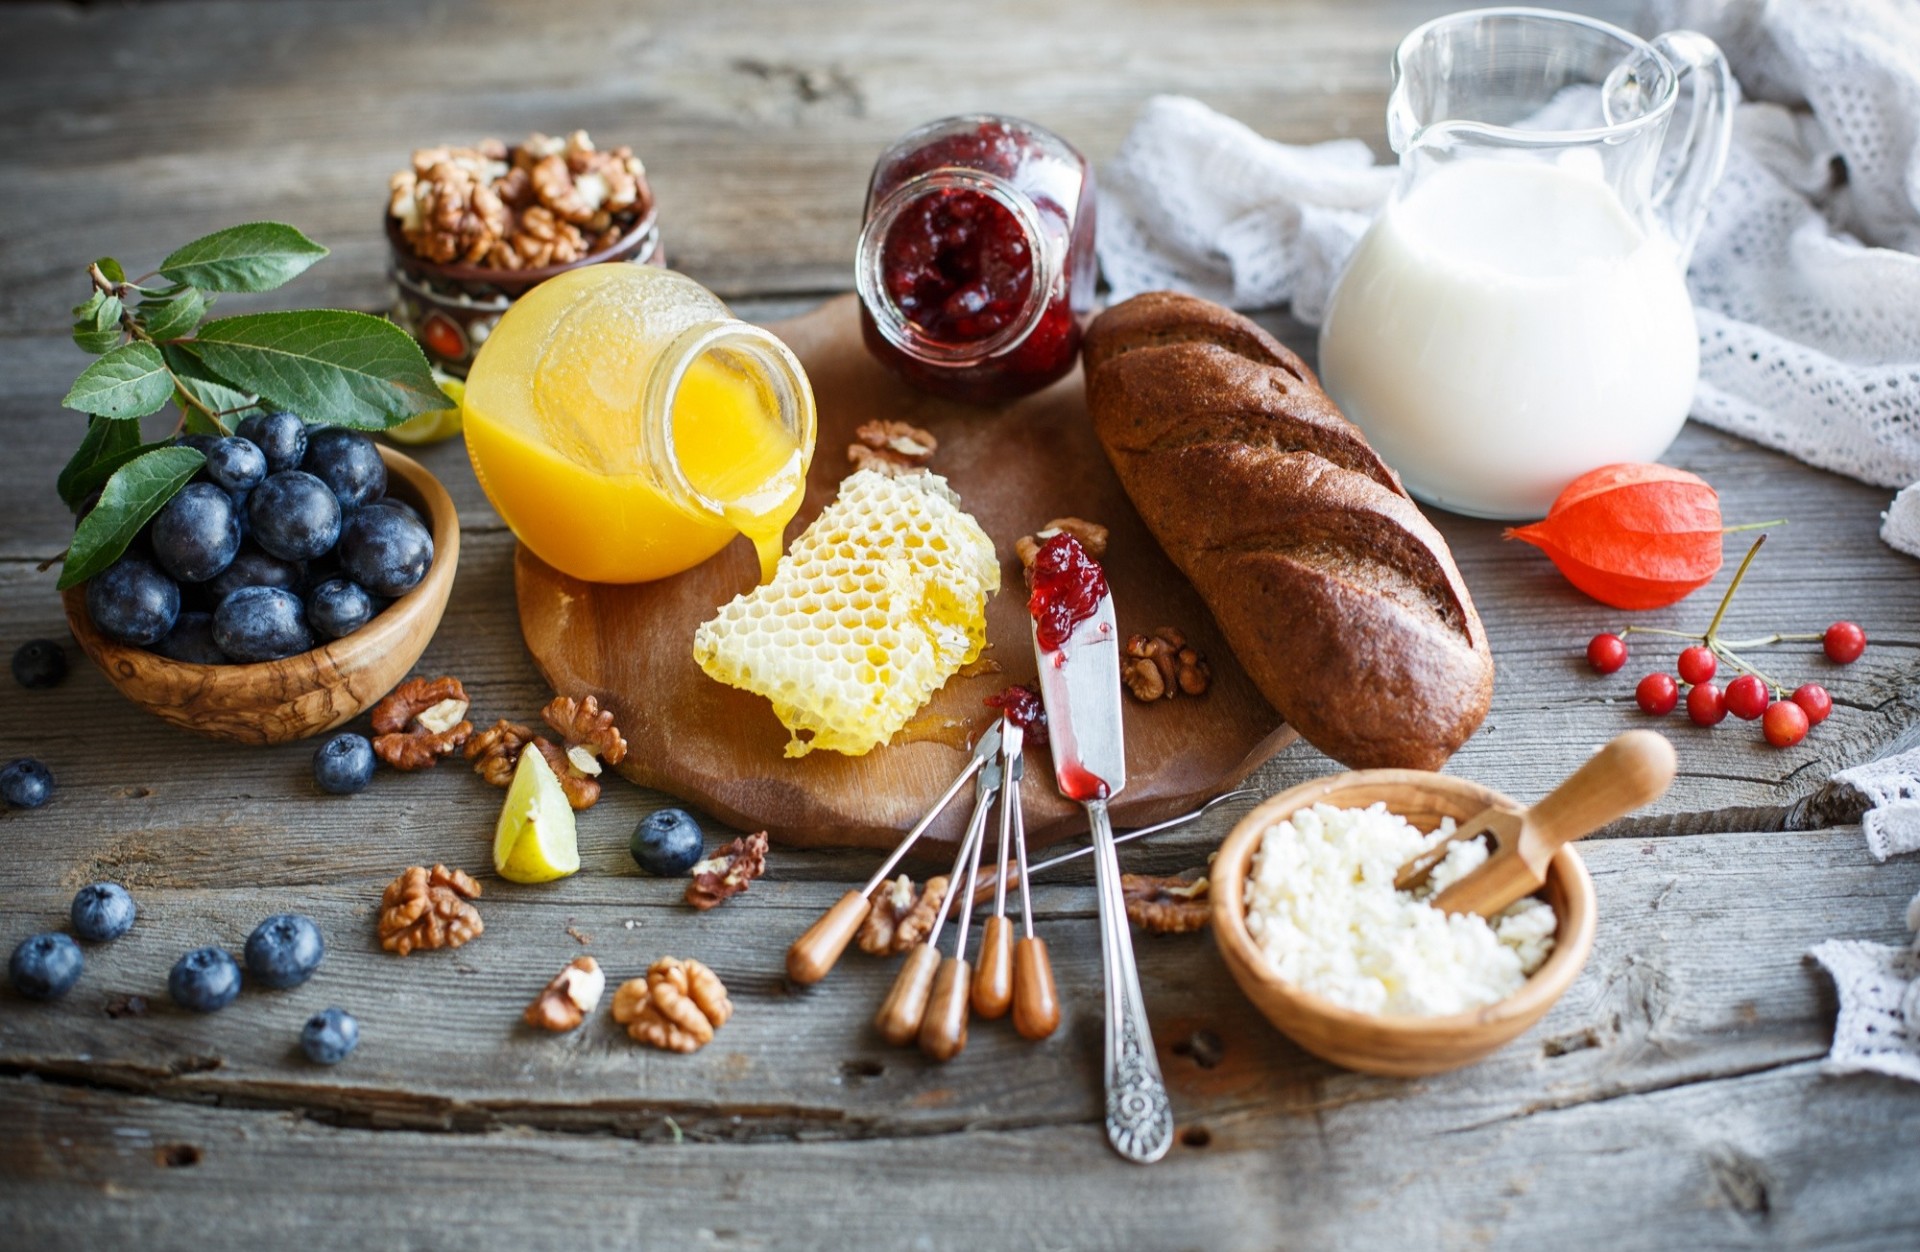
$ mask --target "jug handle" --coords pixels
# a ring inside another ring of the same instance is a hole
[[[1676,68],[1680,90],[1691,84],[1692,95],[1687,132],[1677,142],[1671,170],[1654,192],[1653,201],[1675,243],[1682,268],[1686,267],[1705,219],[1709,196],[1723,175],[1731,139],[1733,110],[1738,89],[1722,50],[1703,33],[1679,29],[1656,37],[1651,45]]]

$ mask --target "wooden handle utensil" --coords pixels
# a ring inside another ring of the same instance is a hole
[[[929,942],[915,947],[908,956],[874,1019],[875,1027],[886,1042],[895,1046],[905,1046],[917,1037],[925,1018],[935,973],[940,964],[939,951]]]
[[[1404,889],[1427,878],[1452,843],[1487,835],[1494,845],[1486,862],[1441,891],[1431,902],[1443,911],[1491,916],[1542,887],[1549,862],[1559,848],[1659,798],[1673,781],[1677,763],[1672,745],[1662,736],[1649,730],[1634,730],[1613,739],[1540,802],[1525,810],[1491,809],[1460,825],[1453,838],[1404,866],[1395,883]]]
[[[1045,1039],[1056,1030],[1060,1021],[1059,1001],[1045,942],[1038,937],[1028,936],[1017,940],[1014,949],[1013,997],[1013,1023],[1018,1034],[1030,1040]]]

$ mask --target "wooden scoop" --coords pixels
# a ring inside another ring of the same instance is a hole
[[[1407,891],[1427,879],[1454,843],[1486,836],[1492,846],[1488,861],[1441,891],[1430,903],[1444,911],[1492,916],[1543,886],[1548,864],[1559,848],[1661,797],[1677,771],[1674,749],[1664,737],[1649,730],[1634,730],[1613,739],[1543,799],[1529,809],[1491,808],[1460,824],[1453,836],[1402,865],[1394,886]]]

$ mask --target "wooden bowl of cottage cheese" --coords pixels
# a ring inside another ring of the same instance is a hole
[[[1476,1062],[1528,1030],[1569,987],[1590,955],[1597,919],[1592,879],[1572,845],[1555,853],[1542,892],[1495,921],[1444,914],[1391,889],[1392,870],[1437,833],[1495,806],[1520,808],[1517,802],[1479,784],[1424,771],[1370,770],[1332,776],[1279,793],[1247,814],[1225,840],[1210,869],[1213,933],[1235,981],[1269,1020],[1304,1049],[1347,1068],[1396,1077],[1444,1072]]]

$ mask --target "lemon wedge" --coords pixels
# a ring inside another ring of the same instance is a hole
[[[530,746],[521,755],[495,831],[493,858],[495,870],[506,880],[523,883],[547,882],[572,874],[580,868],[575,818],[560,782],[540,751]]]
[[[422,445],[442,441],[462,433],[465,380],[435,373],[435,377],[441,389],[453,403],[451,407],[422,414],[386,430],[385,435],[394,442],[406,445]]]

